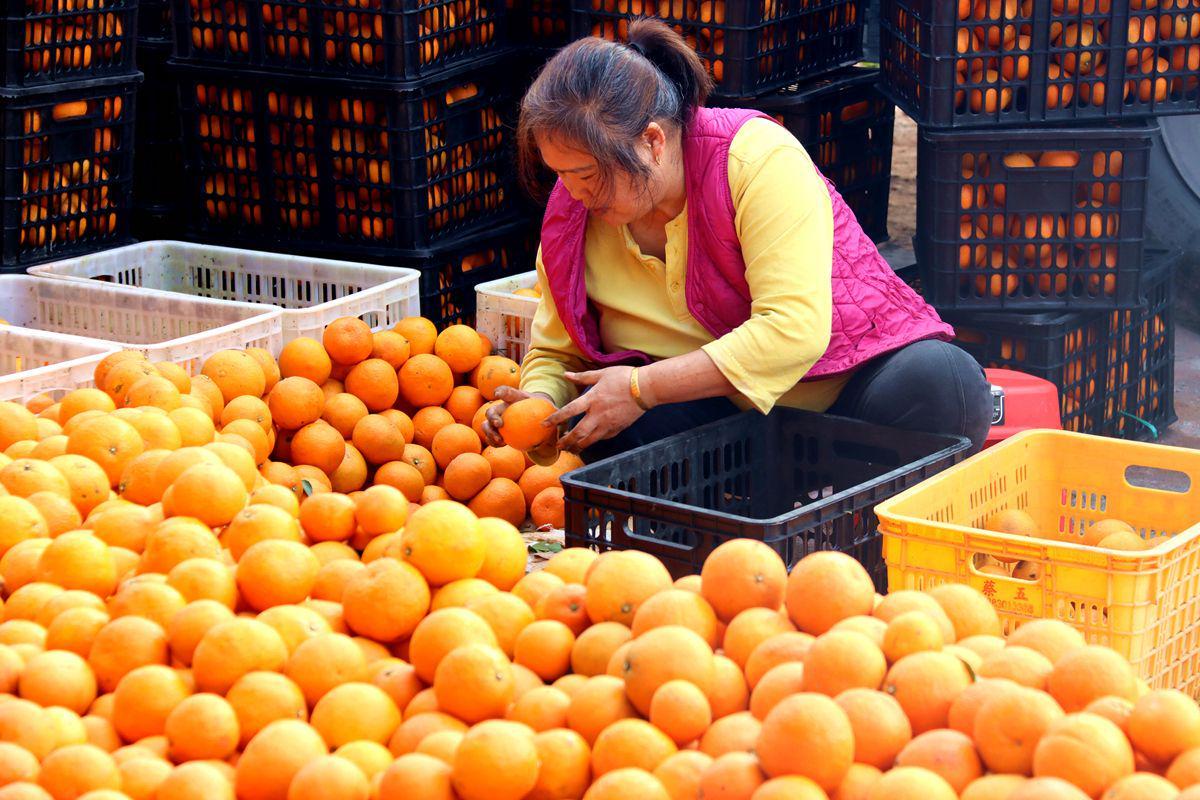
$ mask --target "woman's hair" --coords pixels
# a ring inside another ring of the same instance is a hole
[[[522,100],[518,129],[518,159],[522,180],[532,195],[544,190],[544,172],[535,135],[550,135],[592,154],[598,162],[601,187],[609,188],[617,171],[646,181],[651,173],[635,150],[636,140],[654,120],[682,130],[697,107],[704,106],[713,84],[696,52],[673,30],[658,19],[639,19],[630,24],[627,45],[593,37],[578,40],[558,52],[542,69]]]

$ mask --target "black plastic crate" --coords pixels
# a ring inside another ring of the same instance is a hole
[[[134,147],[135,98],[141,74],[96,79],[0,95],[0,128],[3,132],[3,266],[23,266],[112,247],[130,241],[130,218]]]
[[[914,242],[925,294],[940,309],[1042,310],[1052,308],[1128,308],[1140,305],[1139,278],[1142,267],[1147,173],[1151,140],[1157,125],[1134,124],[1118,127],[1000,130],[940,132],[921,130],[918,145],[917,235]]]
[[[413,84],[387,84],[196,67],[171,62],[179,80],[183,127],[183,159],[187,174],[189,215],[195,236],[242,240],[241,246],[267,250],[337,247],[344,255],[367,260],[390,257],[396,249],[415,249],[452,241],[504,218],[517,205],[519,193],[511,163],[510,132],[516,101],[510,78],[497,62]]]
[[[799,139],[823,174],[833,182],[867,234],[877,243],[887,240],[887,216],[891,178],[891,162],[895,107],[878,89],[879,70],[856,68],[802,85],[794,85],[778,92],[740,104],[770,114]]]
[[[887,93],[918,123],[939,127],[973,127],[1200,113],[1200,7],[1192,0],[1053,0],[960,0],[881,0],[881,55]]]
[[[154,44],[164,43],[170,45],[173,36],[171,18],[171,0],[138,0],[138,35],[139,43],[146,42]]]
[[[514,41],[527,47],[544,48],[558,48],[568,43],[571,38],[571,7],[570,0],[506,0],[511,17],[510,25]]]
[[[119,75],[129,76],[135,72],[135,40],[137,32],[137,0],[23,0],[8,0],[2,13],[4,59],[0,66],[0,85],[11,88],[25,87]]]
[[[166,66],[171,53],[170,42],[154,43],[138,40],[138,64],[145,77],[140,89],[136,120],[136,138],[134,184],[134,205],[155,207],[179,203],[182,182],[182,169],[180,161],[180,119],[178,94],[175,83]]]
[[[504,0],[376,0],[361,3],[351,0],[172,0],[177,58],[210,65],[259,67],[333,77],[368,78],[411,81],[495,55],[510,45],[508,8]]]
[[[870,572],[880,592],[886,591],[886,571],[873,506],[960,461],[971,444],[965,438],[912,432],[824,414],[777,407],[768,415],[748,411],[575,470],[562,478],[566,501],[566,544],[604,550],[639,549],[659,557],[676,576],[699,573],[706,557],[720,544],[734,538],[755,538],[773,547],[789,566],[817,550],[837,550],[854,556]]]
[[[716,0],[572,0],[574,36],[594,35],[625,41],[630,20],[643,16],[659,17],[677,30],[702,57],[716,81],[716,94],[731,97],[753,97],[860,61],[863,50],[863,0],[817,0],[802,3],[786,0],[751,2]]]
[[[986,367],[1011,368],[1048,380],[1059,388],[1063,429],[1130,439],[1153,439],[1174,421],[1174,318],[1172,306],[1173,273],[1178,254],[1148,252],[1148,270],[1143,283],[1148,302],[1141,308],[1116,311],[1084,312],[1050,312],[1026,314],[975,313],[943,315],[956,329],[957,343]]]

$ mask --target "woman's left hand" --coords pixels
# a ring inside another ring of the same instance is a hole
[[[633,398],[630,387],[631,366],[618,366],[578,373],[567,372],[564,376],[582,389],[591,387],[551,416],[548,421],[555,425],[565,424],[576,416],[583,415],[571,431],[559,439],[559,449],[578,453],[595,443],[615,436],[635,422],[644,412]]]

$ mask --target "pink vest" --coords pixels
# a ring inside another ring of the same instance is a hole
[[[688,232],[685,296],[690,314],[717,339],[749,319],[751,304],[728,178],[728,151],[735,134],[750,118],[772,118],[752,110],[699,108],[683,140]],[[834,223],[832,270],[832,337],[825,353],[803,379],[827,378],[852,369],[880,355],[925,338],[952,339],[953,331],[917,293],[899,279],[877,250],[832,184],[822,176],[830,194]],[[565,328],[586,359],[601,366],[650,363],[651,358],[639,351],[604,352],[597,315],[587,296],[585,246],[588,211],[582,203],[573,199],[559,181],[550,196],[541,231],[542,255],[551,294]]]

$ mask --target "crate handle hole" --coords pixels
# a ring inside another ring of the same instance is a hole
[[[1125,471],[1125,479],[1128,485],[1138,488],[1142,488],[1186,494],[1192,489],[1192,482],[1189,475],[1181,471],[1154,467],[1132,465],[1127,467]]]

